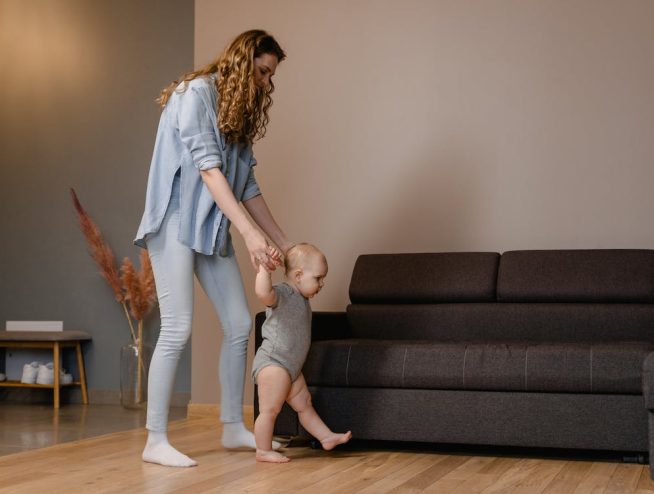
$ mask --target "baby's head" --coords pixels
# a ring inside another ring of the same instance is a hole
[[[285,258],[285,273],[287,278],[298,290],[305,298],[311,298],[315,295],[322,289],[328,269],[327,260],[323,253],[316,247],[311,244],[305,243],[298,243],[288,251]]]

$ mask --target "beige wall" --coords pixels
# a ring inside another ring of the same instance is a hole
[[[646,0],[438,1],[220,1],[196,0],[195,62],[202,65],[218,54],[226,43],[244,29],[260,27],[273,33],[289,55],[277,70],[275,100],[267,137],[254,147],[258,159],[257,178],[278,221],[293,239],[315,241],[328,255],[330,271],[324,291],[312,302],[314,310],[342,310],[348,302],[348,280],[356,257],[361,253],[428,251],[498,251],[538,248],[654,248],[652,221],[654,173],[654,29],[654,2]],[[219,402],[214,379],[205,379],[207,366],[214,372],[219,344],[215,317],[204,296],[198,298],[193,348],[192,400],[197,403]],[[253,313],[261,309],[251,290],[253,275],[239,241],[238,250]],[[247,382],[248,401],[253,392]]]

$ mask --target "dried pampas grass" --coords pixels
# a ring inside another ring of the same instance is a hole
[[[125,256],[119,273],[112,251],[104,239],[99,229],[82,206],[75,191],[71,189],[71,194],[81,229],[85,237],[92,257],[100,269],[100,273],[108,283],[114,293],[115,298],[123,307],[130,329],[133,341],[141,344],[143,321],[153,308],[157,301],[156,290],[152,268],[149,256],[146,250],[142,250],[140,254],[141,270],[137,271],[131,260]],[[137,336],[130,314],[137,321],[139,330]]]
[[[141,270],[139,274],[139,279],[142,293],[144,299],[148,305],[145,314],[149,313],[157,302],[157,296],[155,282],[150,258],[148,252],[143,249],[140,254],[140,258]]]
[[[113,252],[104,240],[98,227],[91,219],[81,204],[74,189],[71,188],[70,191],[81,229],[86,238],[90,254],[100,268],[100,273],[108,283],[114,293],[116,301],[120,303],[124,302],[124,295],[121,287],[119,275],[115,263]]]

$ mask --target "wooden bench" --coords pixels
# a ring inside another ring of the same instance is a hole
[[[53,354],[54,384],[48,385],[23,383],[19,381],[6,381],[0,382],[0,387],[37,388],[54,389],[54,408],[58,409],[60,405],[60,387],[65,386],[80,386],[83,404],[88,404],[88,398],[83,356],[81,349],[81,342],[91,340],[91,336],[87,332],[66,330],[67,331],[0,331],[0,348],[52,349]],[[65,348],[75,348],[77,359],[78,370],[80,375],[80,380],[64,385],[60,383],[61,351]]]

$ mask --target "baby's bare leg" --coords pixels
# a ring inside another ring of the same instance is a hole
[[[257,380],[259,404],[259,414],[254,425],[254,431],[256,446],[256,461],[263,461],[281,463],[290,461],[290,459],[272,450],[272,439],[275,420],[282,407],[291,387],[290,378],[286,370],[278,366],[270,365],[260,370],[257,376]]]
[[[307,431],[320,441],[325,450],[330,450],[340,444],[346,443],[352,436],[350,431],[343,433],[335,433],[330,430],[318,415],[311,403],[311,397],[304,378],[302,374],[293,382],[287,401],[292,408],[297,412],[301,424]]]

